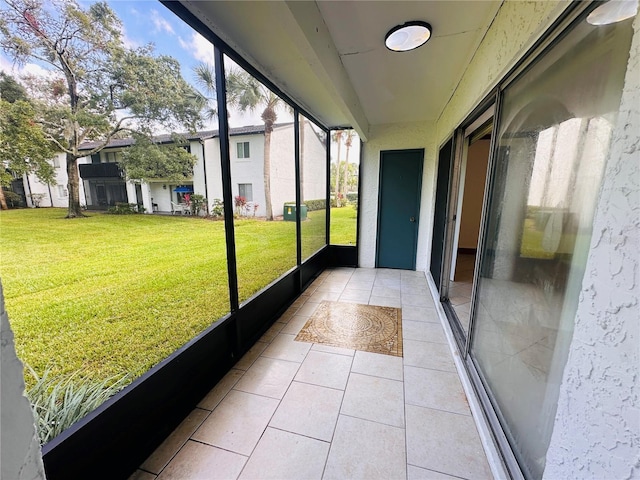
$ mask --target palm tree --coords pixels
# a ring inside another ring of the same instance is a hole
[[[348,192],[349,168],[349,153],[355,134],[354,130],[351,129],[344,132],[345,138],[344,137],[346,149],[346,158],[344,170],[344,175],[343,179],[342,186],[344,192],[344,196],[345,200]]]
[[[271,156],[270,146],[273,127],[277,119],[277,111],[283,103],[282,99],[275,94],[251,75],[243,70],[236,69],[228,72],[226,80],[227,98],[228,105],[235,107],[242,112],[252,112],[259,108],[263,108],[261,116],[265,126],[264,137],[264,181],[266,220],[273,220],[273,213],[270,184]],[[198,84],[203,87],[211,95],[215,96],[215,76],[211,65],[201,64],[194,69]],[[218,114],[214,110],[213,115]]]
[[[335,190],[336,206],[339,207],[341,206],[339,197],[340,189],[340,153],[342,141],[342,137],[345,131],[342,130],[335,130],[332,136],[332,140],[337,143],[337,152],[336,173]]]

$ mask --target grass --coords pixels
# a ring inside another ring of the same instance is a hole
[[[332,208],[331,213],[330,236],[331,244],[336,245],[356,245],[356,229],[357,211],[352,205],[339,208]]]
[[[172,353],[229,311],[224,223],[205,219],[148,215],[117,216],[94,213],[84,219],[66,220],[62,209],[24,209],[0,212],[0,241],[2,245],[0,268],[7,308],[15,334],[18,354],[41,376],[46,372],[53,378],[75,374],[75,379],[101,382],[125,374],[132,380]],[[296,265],[295,222],[266,222],[254,219],[239,219],[235,225],[240,300],[244,300]],[[324,227],[321,212],[310,212],[309,220],[303,223],[303,251],[307,257],[323,244]],[[332,223],[346,223],[338,228],[346,240],[350,231],[355,235],[355,209],[332,209]],[[33,388],[35,380],[27,375],[27,384]]]

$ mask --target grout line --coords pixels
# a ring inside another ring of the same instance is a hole
[[[342,416],[359,420],[389,427],[398,429],[403,430],[406,432],[406,427],[404,426],[400,427],[400,426],[390,424],[377,421],[365,418],[358,417],[354,415],[347,415],[349,414],[340,413]],[[406,426],[406,417],[403,422]],[[405,436],[406,438],[406,434],[405,432]],[[405,448],[406,450],[406,446],[405,444]]]

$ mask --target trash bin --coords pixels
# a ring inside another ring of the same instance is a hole
[[[283,209],[283,219],[286,221],[296,221],[296,203],[285,203]],[[300,214],[301,220],[305,220],[307,217],[307,210],[308,210],[306,205],[302,204],[300,207]]]

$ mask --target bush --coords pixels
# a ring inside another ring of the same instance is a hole
[[[37,421],[40,440],[43,445],[99,406],[129,383],[129,375],[109,378],[101,382],[91,381],[90,379],[74,378],[78,372],[70,375],[55,377],[50,377],[50,371],[48,367],[40,378],[30,366],[25,365],[35,380],[34,386],[27,391]]]
[[[191,211],[193,215],[199,215],[201,211],[207,204],[207,199],[203,195],[199,194],[192,194],[190,197],[190,205]]]
[[[22,197],[18,194],[12,191],[9,191],[5,190],[4,193],[5,198],[7,205],[11,208],[13,208],[23,206],[23,201]]]
[[[211,208],[210,214],[214,217],[222,217],[224,214],[224,204],[222,200],[220,199],[214,199]]]
[[[110,207],[108,210],[108,214],[124,215],[142,213],[145,211],[145,208],[141,205],[125,203],[116,203],[114,207]]]
[[[347,200],[351,203],[356,203],[357,205],[358,199],[358,193],[356,192],[352,193],[347,193],[346,196]]]
[[[314,200],[307,200],[303,202],[302,203],[302,204],[307,206],[307,211],[312,212],[310,211],[315,211],[325,209],[326,207],[326,200],[324,199],[318,199]],[[295,200],[290,202],[286,202],[284,203],[291,204],[295,204]]]

